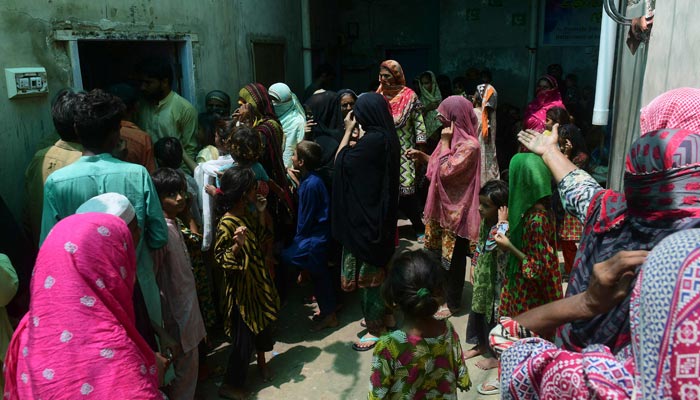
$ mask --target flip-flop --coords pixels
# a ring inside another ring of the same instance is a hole
[[[362,352],[370,350],[374,348],[379,339],[378,337],[363,337],[358,341],[361,343],[365,343],[372,342],[371,346],[362,347],[364,346],[358,346],[358,343],[354,343],[352,344],[352,348],[356,351]]]
[[[439,320],[443,320],[451,317],[454,314],[450,311],[449,307],[440,307],[438,311],[434,314],[434,319]]]
[[[500,383],[501,382],[493,380],[495,381],[488,381],[478,385],[477,387],[477,391],[479,394],[486,395],[492,395],[500,393]],[[483,388],[487,385],[490,386],[496,388],[494,389],[487,390]]]
[[[418,235],[417,236],[417,240],[416,238],[417,243],[422,244],[426,243],[425,242],[425,234],[420,234]]]

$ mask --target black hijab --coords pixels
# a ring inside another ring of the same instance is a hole
[[[333,186],[332,229],[334,237],[359,260],[383,268],[390,260],[394,252],[394,242],[396,233],[399,190],[399,168],[400,146],[386,99],[381,95],[374,93],[367,93],[358,97],[353,111],[356,119],[366,133],[353,147],[347,146],[340,151],[335,161]]]

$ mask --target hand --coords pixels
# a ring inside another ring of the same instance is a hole
[[[498,221],[501,222],[508,222],[508,207],[506,206],[501,206],[498,210]]]
[[[154,352],[155,355],[157,371],[159,386],[163,386],[165,382],[164,381],[164,377],[166,371],[170,365],[170,361],[164,356],[158,352]]]
[[[527,149],[536,154],[541,156],[548,151],[559,151],[558,140],[558,130],[559,124],[555,124],[550,135],[545,135],[534,130],[520,131],[518,134],[518,139]]]
[[[213,197],[216,196],[217,188],[214,186],[210,184],[206,184],[208,185],[205,185],[205,192],[211,196]]]
[[[313,127],[317,125],[317,123],[315,123],[313,119],[311,119],[306,122],[304,129],[305,134],[307,134],[311,133]]]
[[[356,128],[357,124],[357,122],[354,116],[354,112],[352,110],[348,112],[348,113],[344,119],[344,123],[345,133],[347,134],[352,133],[352,131]]]
[[[426,162],[429,160],[429,156],[423,152],[419,150],[411,148],[404,153],[407,158],[411,160],[418,161]]]
[[[299,177],[300,171],[293,168],[287,168],[287,173],[289,177],[296,185],[297,187],[299,184]]]
[[[506,251],[512,246],[511,242],[510,241],[506,235],[499,233],[497,233],[494,237],[494,239],[497,245],[501,250]]]
[[[267,204],[267,199],[266,197],[259,194],[257,195],[256,196],[256,208],[260,214],[261,213],[264,212],[266,208]]]
[[[247,227],[245,226],[240,226],[235,230],[234,235],[234,244],[238,245],[239,248],[244,246],[247,233]]]
[[[616,305],[620,303],[628,294],[630,286],[636,275],[636,267],[645,262],[649,251],[637,250],[635,251],[621,251],[617,253],[611,258],[593,266],[593,272],[590,278],[588,287],[584,294],[584,306],[589,310],[592,315],[596,315],[608,312]]]
[[[454,128],[454,121],[452,121],[449,127],[444,127],[441,132],[441,140],[444,140],[450,143],[453,136]]]

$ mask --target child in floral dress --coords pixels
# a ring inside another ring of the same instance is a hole
[[[396,260],[382,288],[382,295],[389,306],[401,308],[405,316],[403,329],[390,332],[381,337],[375,347],[371,368],[369,399],[411,399],[422,398],[457,399],[457,389],[468,390],[471,385],[458,335],[449,320],[435,320],[433,316],[443,301],[445,293],[445,273],[437,259],[424,249],[404,254]]]

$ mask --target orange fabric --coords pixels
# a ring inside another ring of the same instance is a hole
[[[489,114],[485,106],[481,115],[481,133],[483,138],[487,138],[489,133]],[[487,104],[494,92],[494,89],[489,84],[483,97],[482,104]]]
[[[121,121],[120,135],[121,139],[125,141],[127,152],[126,161],[144,166],[150,174],[156,169],[153,151],[152,140],[150,136],[135,124],[129,121]]]

